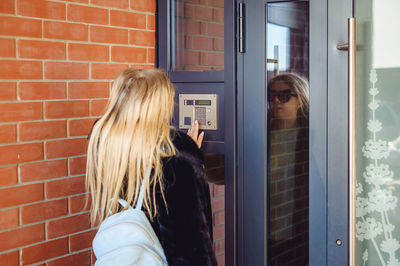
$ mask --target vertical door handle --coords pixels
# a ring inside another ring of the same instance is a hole
[[[244,30],[245,24],[245,4],[243,3],[239,3],[239,51],[240,53],[244,53],[245,51],[245,28]]]
[[[348,166],[348,193],[349,197],[348,204],[348,215],[349,219],[348,223],[349,229],[349,233],[348,237],[349,241],[349,261],[348,265],[355,266],[355,210],[356,194],[355,190],[356,186],[356,153],[355,130],[355,91],[356,87],[355,80],[355,63],[356,49],[355,30],[356,22],[354,17],[348,19],[348,43],[340,44],[337,45],[337,49],[343,51],[348,51],[348,157],[349,161]]]
[[[348,111],[349,115],[348,120],[348,139],[349,143],[348,152],[349,161],[348,170],[349,180],[348,184],[349,188],[349,249],[349,266],[355,266],[355,228],[356,214],[355,210],[356,196],[356,157],[355,124],[356,100],[355,96],[356,88],[355,77],[356,73],[355,64],[356,49],[355,28],[356,26],[354,17],[348,19],[348,94]]]

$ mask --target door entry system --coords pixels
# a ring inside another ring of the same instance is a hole
[[[217,117],[217,94],[179,94],[179,128],[184,129],[188,129],[196,119],[199,123],[200,129],[207,130],[218,130]]]

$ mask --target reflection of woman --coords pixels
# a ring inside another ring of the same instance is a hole
[[[203,156],[199,148],[203,134],[198,135],[198,123],[186,134],[177,132],[170,126],[173,110],[175,89],[163,71],[155,70],[142,70],[126,69],[115,80],[109,104],[104,116],[99,119],[92,129],[88,148],[87,181],[92,200],[91,213],[93,222],[100,221],[119,211],[118,198],[125,199],[129,205],[136,206],[142,182],[144,186],[144,194],[143,209],[147,214],[164,250],[169,265],[217,265],[212,240],[212,221],[209,189],[204,177]],[[151,172],[150,176],[144,175]]]
[[[271,114],[273,119],[278,121],[276,127],[293,128],[303,119],[308,119],[309,105],[309,88],[308,83],[305,79],[298,75],[293,73],[285,73],[276,76],[270,81],[269,86],[271,93],[271,102],[272,110]],[[272,125],[273,129],[274,125]]]
[[[270,171],[270,200],[271,220],[270,241],[272,265],[295,265],[299,266],[308,265],[308,139],[309,88],[306,80],[297,74],[291,73],[285,73],[276,76],[269,82],[270,93],[271,115],[270,134],[271,132],[270,151],[271,162]]]

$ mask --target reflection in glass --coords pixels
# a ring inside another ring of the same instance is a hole
[[[210,0],[206,1],[198,0],[173,0],[175,10],[173,22],[174,26],[174,34],[172,46],[173,48],[173,70],[179,70],[199,71],[208,70],[223,70],[224,66],[224,0]]]
[[[268,157],[268,203],[269,211],[268,244],[269,265],[278,266],[287,265],[308,266],[309,200],[309,163],[308,158],[309,140],[308,127],[309,105],[308,62],[309,55],[308,50],[308,14],[309,10],[307,1],[271,3],[267,5],[267,27],[266,56],[269,106],[268,135],[269,150]]]

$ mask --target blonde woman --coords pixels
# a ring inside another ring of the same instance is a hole
[[[92,129],[88,149],[87,176],[87,186],[91,196],[91,219],[94,224],[119,211],[118,198],[125,199],[130,206],[135,206],[146,169],[151,169],[150,181],[145,183],[145,192],[143,207],[164,250],[169,265],[217,265],[213,247],[211,210],[209,189],[205,177],[203,165],[203,156],[200,150],[203,134],[198,135],[198,124],[196,123],[187,135],[174,130],[171,126],[175,90],[165,73],[159,70],[142,70],[126,69],[115,80],[107,109],[103,117],[99,119]]]

